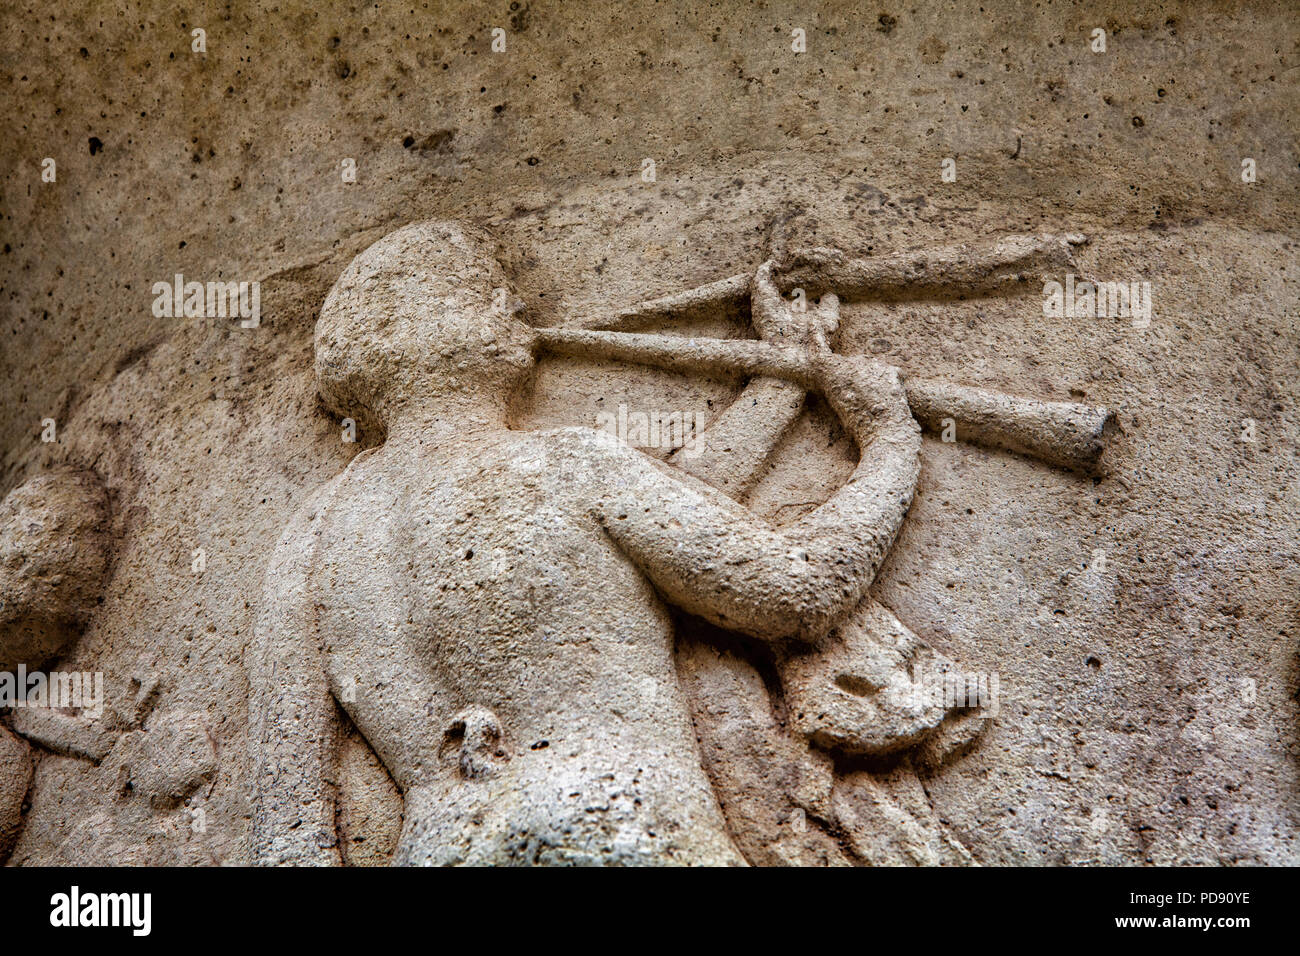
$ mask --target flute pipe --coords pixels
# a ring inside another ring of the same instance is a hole
[[[937,380],[905,378],[904,385],[913,415],[925,430],[942,433],[951,425],[959,441],[1019,453],[1085,475],[1099,475],[1107,428],[1115,418],[1108,409],[1077,403],[1044,401]],[[625,361],[668,370],[720,376],[769,376],[791,381],[809,390],[819,390],[820,384],[803,351],[754,340],[736,340],[566,329],[538,329],[539,344],[555,353],[590,359]]]
[[[749,295],[751,276],[747,273],[730,276],[692,289],[639,303],[609,315],[600,315],[578,322],[579,326],[586,329],[615,330],[637,323],[674,318],[686,312],[720,307],[745,300]]]
[[[669,370],[727,377],[736,375],[778,377],[814,390],[818,387],[814,373],[803,352],[796,349],[751,339],[688,338],[664,335],[550,328],[536,330],[540,343],[552,352],[581,358],[617,360]]]
[[[998,240],[939,246],[921,250],[866,258],[849,257],[833,249],[814,249],[799,253],[778,265],[774,279],[783,294],[800,287],[811,297],[834,291],[844,299],[858,299],[904,292],[921,293],[955,289],[972,294],[1074,271],[1073,247],[1087,241],[1082,235],[1013,235]],[[736,304],[749,297],[752,274],[740,273],[682,292],[641,302],[610,314],[582,318],[575,324],[582,329],[616,331],[639,323],[676,318],[684,313]]]
[[[908,399],[913,415],[925,430],[942,434],[951,423],[956,438],[964,442],[1025,455],[1054,466],[1089,476],[1103,475],[1102,457],[1109,431],[1115,420],[1114,413],[1105,408],[1078,403],[1045,401],[935,380],[912,380],[905,383]]]
[[[1009,286],[1018,286],[1074,270],[1073,247],[1087,240],[1079,235],[1012,235],[995,240],[940,246],[910,252],[870,258],[850,258],[835,250],[814,249],[796,254],[783,265],[780,286],[784,291],[798,285],[810,296],[832,290],[847,300],[877,295],[953,291],[971,295]]]

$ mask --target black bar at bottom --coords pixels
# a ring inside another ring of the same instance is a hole
[[[777,926],[824,946],[828,933],[873,948],[895,932],[914,937],[916,946],[958,946],[1125,938],[1183,945],[1195,938],[1231,946],[1256,929],[1289,927],[1281,910],[1294,896],[1293,869],[1014,869],[807,871],[590,874],[553,872],[517,874],[475,871],[231,869],[0,869],[0,907],[12,939],[29,948],[39,937],[84,943],[111,939],[131,945],[157,942],[256,943],[259,950],[276,943],[405,947],[412,931],[430,947],[501,944],[511,939],[540,941],[539,934],[582,948],[635,939],[697,945],[707,938],[733,945]]]

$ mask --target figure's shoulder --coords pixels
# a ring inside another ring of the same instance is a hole
[[[298,501],[292,510],[276,548],[277,553],[294,550],[308,540],[318,538],[337,510],[348,503],[353,496],[353,489],[364,482],[365,475],[374,461],[379,449],[366,449],[353,458],[344,470],[310,491]]]
[[[539,444],[565,451],[580,452],[611,456],[621,456],[635,451],[617,440],[616,436],[605,430],[589,427],[572,426],[567,427],[535,431],[531,433],[533,440]]]

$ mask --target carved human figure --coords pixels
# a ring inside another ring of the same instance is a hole
[[[849,482],[822,506],[778,530],[711,487],[588,429],[516,432],[506,426],[509,397],[533,364],[534,332],[495,293],[507,285],[486,241],[458,224],[429,222],[392,233],[357,257],[339,278],[322,308],[315,335],[317,388],[332,411],[385,428],[385,444],[362,454],[298,510],[269,563],[250,661],[254,857],[270,863],[338,863],[332,784],[335,700],[363,733],[404,795],[404,820],[396,863],[740,863],[700,759],[674,666],[668,601],[718,626],[770,641],[821,639],[863,596],[910,506],[917,476],[920,436],[895,370],[809,347],[811,377],[862,451]],[[765,267],[755,279],[755,317],[776,322],[784,305]]]
[[[0,505],[0,683],[7,690],[0,702],[1,714],[11,694],[25,694],[27,687],[18,685],[18,667],[33,671],[46,666],[63,652],[80,631],[100,595],[108,563],[108,498],[99,477],[89,470],[62,468],[35,477],[11,491]],[[34,766],[33,753],[24,736],[49,746],[52,740],[61,752],[80,752],[82,744],[94,746],[99,732],[78,718],[48,709],[18,710],[9,713],[13,731],[0,722],[0,863],[8,856],[18,836],[23,802],[30,786]]]

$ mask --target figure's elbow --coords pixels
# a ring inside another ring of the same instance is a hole
[[[795,608],[791,609],[794,624],[788,635],[805,643],[817,643],[835,627],[861,599],[867,587],[842,575],[821,575]]]
[[[826,635],[860,600],[871,579],[852,572],[853,562],[849,555],[831,555],[816,557],[803,549],[780,559],[785,566],[770,576],[753,619],[754,628],[747,628],[754,636],[771,640],[793,638],[807,642],[816,642]]]

